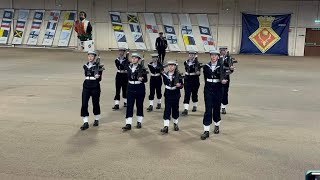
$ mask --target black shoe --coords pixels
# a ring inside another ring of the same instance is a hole
[[[186,108],[182,113],[182,115],[186,116],[187,114],[188,116],[188,110]]]
[[[204,131],[204,132],[201,136],[201,140],[205,140],[205,139],[209,138],[209,131]]]
[[[84,123],[80,128],[81,130],[85,130],[89,128],[89,126],[88,122]]]
[[[151,105],[147,108],[147,112],[149,112],[153,111],[153,106]]]
[[[166,126],[162,129],[161,130],[162,134],[167,134],[168,132],[168,126]]]
[[[179,131],[179,129],[178,124],[174,123],[174,131]]]
[[[99,120],[95,120],[93,124],[93,126],[99,126]]]
[[[219,134],[219,126],[215,126],[214,130],[214,134]]]
[[[115,106],[111,109],[115,110],[119,110],[119,105],[113,105]]]
[[[126,124],[123,128],[122,126],[123,131],[126,131],[131,130],[131,124]]]
[[[138,129],[142,128],[142,126],[141,122],[137,122],[137,124],[136,128]]]
[[[124,103],[124,107],[127,107],[127,103]]]
[[[196,112],[197,111],[197,107],[195,106],[193,106],[192,112]]]
[[[226,109],[224,108],[222,108],[222,113],[221,111],[222,114],[226,114]]]
[[[156,107],[156,109],[161,109],[161,103],[158,103]]]

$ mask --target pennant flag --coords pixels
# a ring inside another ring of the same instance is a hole
[[[143,43],[143,39],[142,34],[135,34],[134,37],[134,42]]]
[[[53,39],[55,32],[46,31],[44,38],[45,39]]]
[[[166,34],[175,34],[175,31],[173,26],[164,25],[164,29]]]
[[[117,42],[127,42],[126,39],[125,34],[120,32],[121,33],[115,33]]]
[[[141,33],[141,29],[139,24],[129,24],[131,31],[132,32],[137,32]]]
[[[176,35],[167,35],[167,39],[170,45],[171,44],[177,44],[177,39]]]
[[[25,25],[26,22],[24,21],[19,21],[18,19],[17,23],[16,28],[24,29]]]
[[[73,12],[67,12],[65,16],[65,20],[72,20],[72,22],[75,18],[75,13]]]
[[[11,22],[11,21],[6,20],[2,20],[1,27],[2,28],[10,28]]]
[[[60,12],[58,11],[52,11],[50,12],[49,21],[58,21],[59,20]]]
[[[5,10],[3,15],[3,19],[13,19],[13,12],[11,11]]]
[[[182,34],[192,34],[192,27],[190,26],[182,26]]]
[[[120,15],[112,14],[110,14],[112,23],[121,23]]]
[[[48,22],[46,29],[53,30],[57,29],[56,28],[57,23],[53,22]]]
[[[242,37],[241,44],[240,53],[257,54],[269,54],[288,55],[288,40],[290,20],[291,16],[290,14],[282,15],[275,15],[271,16],[267,15],[258,15],[248,14],[242,13]]]
[[[0,37],[8,37],[9,31],[8,30],[0,29]]]
[[[31,29],[40,29],[41,23],[43,22],[33,21]]]
[[[157,26],[153,25],[146,25],[147,31],[150,33],[158,33],[158,29]]]
[[[45,12],[36,11],[34,15],[34,20],[37,20],[42,21],[44,13]]]
[[[199,26],[200,34],[205,35],[211,36],[211,33],[209,28],[207,27]]]
[[[30,36],[28,37],[35,39],[37,39],[38,35],[39,37],[39,32],[41,31],[31,31]]]
[[[126,16],[128,17],[128,22],[131,23],[137,23],[138,24],[139,23],[138,18],[137,16],[131,15]]]
[[[195,41],[193,37],[185,35],[184,34],[183,38],[185,45],[195,45]]]
[[[215,45],[212,37],[201,36],[202,42],[203,40],[204,45],[213,45],[214,46]]]
[[[122,25],[113,24],[113,29],[114,31],[123,32],[123,28]]]
[[[23,31],[21,31],[15,30],[14,35],[14,37],[21,38],[22,38],[23,34]]]
[[[63,25],[62,30],[71,30],[73,26],[73,22],[64,22]]]

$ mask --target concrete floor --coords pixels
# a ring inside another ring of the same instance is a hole
[[[121,129],[125,122],[125,109],[115,112],[111,110],[115,90],[114,85],[115,69],[113,60],[116,56],[115,52],[102,52],[102,60],[107,68],[103,75],[101,100],[102,118],[100,127],[96,128],[91,127],[86,131],[81,132],[79,128],[83,122],[80,118],[81,94],[83,78],[82,64],[86,62],[86,54],[60,50],[23,49],[1,48],[0,85],[0,179],[269,179],[303,179],[306,170],[320,169],[320,94],[320,58],[261,56],[235,56],[240,62],[232,79],[230,94],[230,104],[227,115],[222,116],[221,134],[217,135],[212,134],[209,140],[201,141],[199,135],[203,132],[202,119],[204,111],[203,96],[203,81],[199,92],[200,98],[199,111],[180,118],[180,132],[170,131],[168,135],[162,136],[159,129],[163,127],[162,110],[156,110],[150,114],[146,112],[142,129],[124,133]],[[178,58],[181,65],[187,54],[168,54],[167,58]],[[203,62],[207,61],[209,55],[200,55],[199,59]],[[147,99],[148,91],[145,102],[145,109],[148,104]],[[182,111],[182,98],[179,107]]]

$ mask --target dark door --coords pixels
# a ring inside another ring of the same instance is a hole
[[[304,56],[320,56],[320,28],[307,28],[306,31],[305,48]]]

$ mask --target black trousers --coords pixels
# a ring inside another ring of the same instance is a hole
[[[220,111],[222,95],[222,88],[220,93],[219,90],[215,92],[210,92],[206,90],[204,91],[205,107],[205,111],[203,121],[203,125],[208,126],[212,124],[212,121],[217,122],[218,122],[221,120]]]
[[[155,92],[157,95],[157,99],[161,99],[162,97],[162,91],[161,93],[162,89],[161,90],[162,82],[162,77],[160,76],[151,76],[150,81],[150,91],[149,100],[154,100]]]
[[[100,95],[101,91],[100,88],[93,88],[91,89],[87,88],[83,88],[82,95],[82,102],[81,113],[81,117],[84,117],[89,116],[88,108],[88,104],[90,97],[92,97],[93,113],[95,115],[99,115],[101,113],[100,110],[100,105],[99,103],[100,99]]]
[[[115,80],[116,90],[116,94],[114,98],[114,100],[120,100],[120,94],[122,88],[122,97],[126,99],[127,97],[127,89],[128,81],[128,77],[127,73],[117,73]]]
[[[126,118],[133,117],[134,104],[136,103],[137,113],[137,114],[135,115],[144,117],[143,110],[143,104],[145,96],[145,86],[142,82],[142,84],[128,84],[127,99]]]
[[[192,78],[185,80],[184,89],[185,92],[184,101],[183,103],[185,104],[189,104],[190,100],[190,96],[192,96],[192,102],[198,102],[198,92],[200,85],[199,78],[197,75],[197,78]]]
[[[228,105],[228,94],[230,82],[230,78],[229,77],[227,84],[224,84],[223,87],[223,91],[222,104],[224,105]]]
[[[179,117],[179,102],[180,98],[176,98],[172,99],[165,98],[165,106],[163,118],[165,120],[171,120],[171,114],[173,119],[178,119]]]
[[[163,64],[165,58],[166,52],[166,50],[164,49],[158,49],[158,53],[159,61]]]

